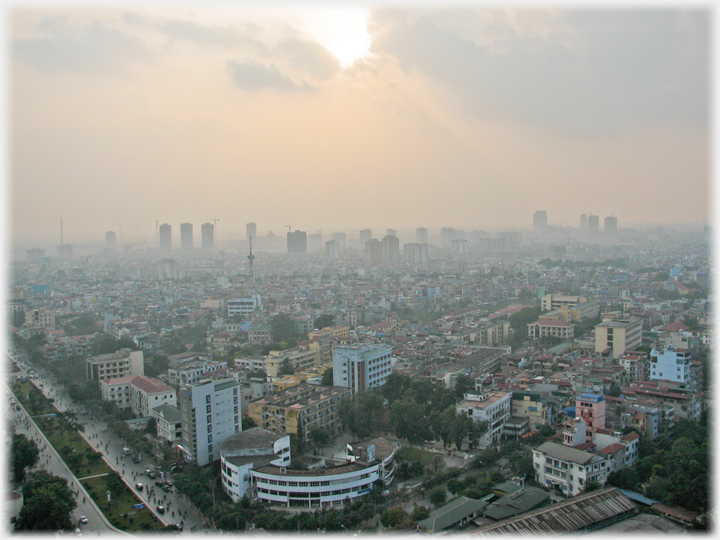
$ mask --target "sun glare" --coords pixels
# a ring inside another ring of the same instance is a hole
[[[318,41],[332,53],[339,61],[343,68],[351,65],[358,59],[369,54],[371,39],[366,29],[368,13],[366,9],[352,8],[325,10],[316,14],[312,18],[312,24]]]

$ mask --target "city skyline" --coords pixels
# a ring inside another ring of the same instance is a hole
[[[66,243],[102,242],[106,231],[117,232],[117,242],[154,241],[157,222],[173,225],[173,250],[179,246],[180,223],[195,223],[198,244],[201,223],[214,221],[218,246],[231,237],[244,238],[246,222],[258,223],[258,233],[286,236],[287,226],[308,232],[373,231],[453,228],[471,230],[531,229],[534,212],[546,210],[548,225],[578,227],[581,214],[618,217],[618,229],[663,223],[709,225],[709,10],[605,10],[473,9],[458,3],[458,9],[437,9],[427,6],[406,9],[255,6],[171,9],[14,9],[9,13],[11,118],[9,175],[10,237],[16,243],[58,243],[61,217]]]

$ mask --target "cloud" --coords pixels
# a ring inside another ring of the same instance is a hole
[[[543,126],[567,136],[594,137],[652,125],[705,125],[708,111],[708,14],[705,10],[686,13],[676,11],[587,11],[558,14],[549,34],[525,33],[509,27],[510,19],[493,18],[486,35],[471,40],[466,26],[455,31],[446,14],[438,25],[431,14],[414,15],[398,11],[375,11],[368,27],[373,38],[372,53],[393,55],[405,72],[420,72],[443,83],[469,113],[488,120],[508,119],[519,123]],[[487,43],[488,36],[497,38],[495,43]]]
[[[305,84],[301,85],[297,85],[290,79],[282,74],[278,68],[273,64],[268,67],[256,62],[244,63],[236,61],[228,61],[226,65],[226,70],[230,78],[235,85],[241,88],[258,91],[267,88],[272,88],[284,91],[305,90],[310,90],[309,86]]]
[[[190,41],[198,44],[215,45],[232,49],[238,48],[247,49],[264,56],[268,53],[266,45],[256,37],[259,30],[255,25],[246,25],[242,28],[230,26],[223,27],[217,26],[200,25],[189,21],[179,20],[172,20],[160,24],[159,29],[174,39]]]
[[[49,35],[37,38],[15,39],[13,43],[13,53],[15,58],[28,64],[41,71],[58,71],[67,70],[85,73],[96,71],[104,71],[111,72],[131,62],[149,60],[149,55],[141,40],[116,29],[108,27],[97,21],[86,25],[71,25],[63,18],[47,18],[37,28]]]
[[[273,52],[277,53],[288,59],[295,68],[309,72],[317,78],[325,80],[334,76],[340,69],[340,61],[327,49],[318,43],[293,37],[286,39],[276,46]]]

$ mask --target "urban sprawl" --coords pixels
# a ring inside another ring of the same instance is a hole
[[[537,211],[528,230],[505,232],[418,229],[402,239],[396,230],[306,234],[289,226],[286,234],[258,236],[258,225],[249,222],[242,238],[218,242],[216,222],[202,224],[200,242],[193,242],[193,224],[179,224],[179,242],[173,243],[173,225],[157,223],[155,242],[125,244],[109,231],[103,243],[85,246],[61,242],[54,251],[30,248],[10,260],[6,315],[6,388],[9,491],[6,500],[7,530],[63,531],[84,534],[172,530],[183,535],[197,532],[370,533],[405,531],[423,534],[558,534],[598,530],[604,533],[672,533],[709,528],[709,368],[713,347],[709,228],[618,228],[618,218],[581,215],[579,227],[549,226],[546,212]]]

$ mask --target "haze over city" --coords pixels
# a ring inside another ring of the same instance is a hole
[[[549,224],[577,227],[580,213],[617,216],[621,227],[664,224],[709,224],[709,10],[662,9],[555,10],[425,6],[409,8],[252,5],[240,6],[96,9],[20,8],[10,11],[10,123],[9,200],[13,241],[26,247],[59,244],[62,217],[65,243],[102,242],[106,231],[117,231],[119,242],[154,241],[159,223],[205,222],[218,219],[218,239],[244,238],[246,222],[257,222],[259,234],[285,235],[286,226],[317,232],[454,227],[489,230],[531,227],[534,211],[547,210]]]

